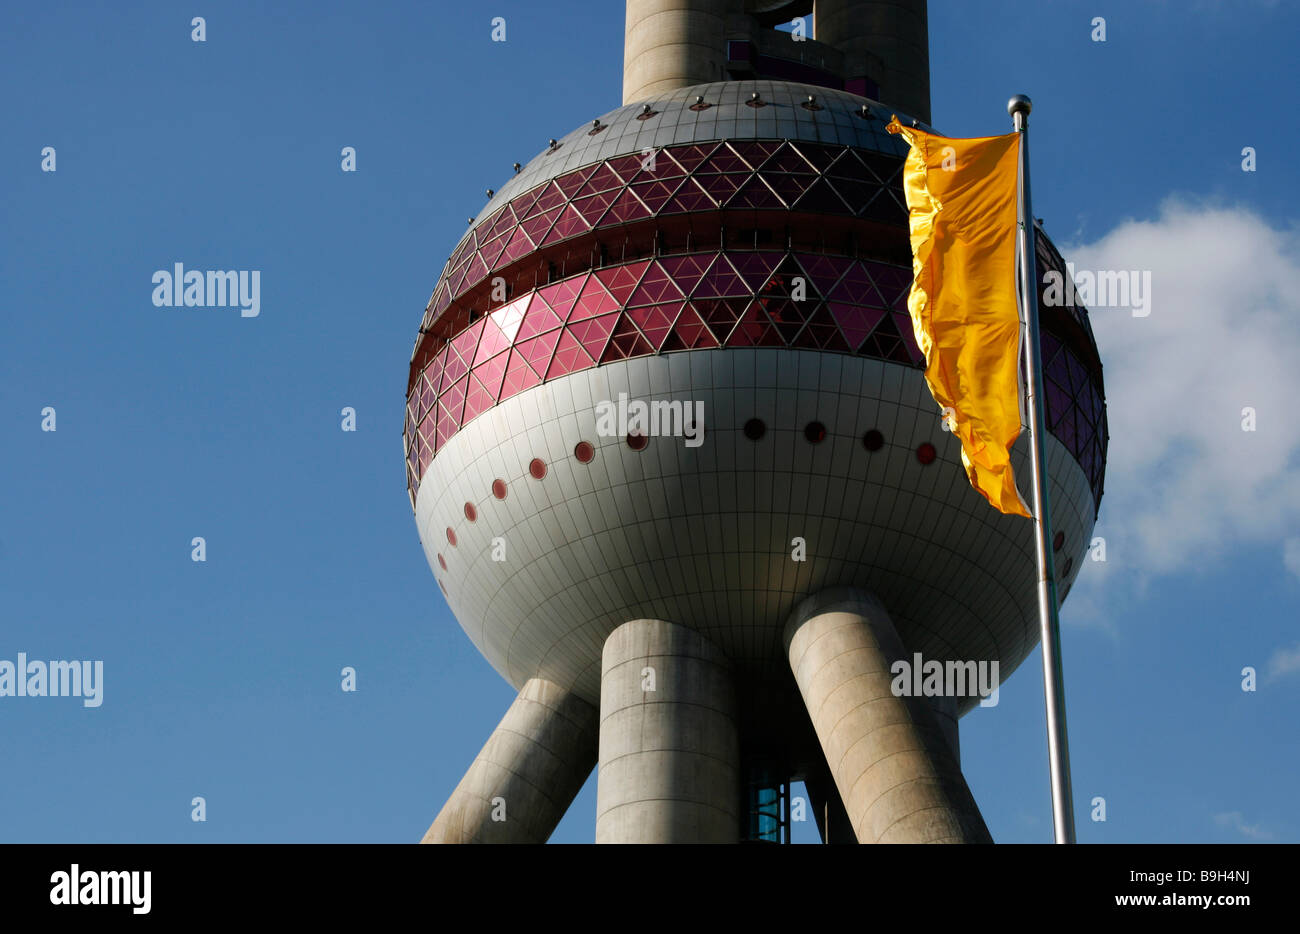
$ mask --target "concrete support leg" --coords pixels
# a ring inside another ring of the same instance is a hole
[[[660,620],[635,620],[615,629],[604,645],[602,660],[596,843],[736,843],[741,827],[739,750],[734,690],[729,663],[715,647],[691,629]]]
[[[527,682],[422,839],[423,843],[545,843],[594,767],[597,756],[598,715],[593,706],[551,682],[533,678]]]
[[[786,625],[785,638],[790,664],[859,843],[993,842],[942,731],[925,698],[896,697],[891,690],[891,663],[908,657],[884,607],[871,594],[847,588],[833,588],[801,602]]]

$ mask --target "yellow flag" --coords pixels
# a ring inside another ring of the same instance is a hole
[[[972,486],[1002,513],[1031,516],[1017,489],[1008,452],[1020,433],[1023,390],[1020,378],[1021,330],[1016,294],[1015,252],[1017,213],[1018,134],[972,139],[946,138],[901,125],[895,116],[888,126],[889,132],[902,135],[911,146],[903,170],[915,274],[908,303],[917,342],[927,361],[925,377],[936,403],[950,412],[948,421],[961,442],[963,462]]]

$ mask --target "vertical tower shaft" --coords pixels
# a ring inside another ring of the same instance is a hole
[[[695,631],[661,620],[636,620],[620,626],[609,637],[603,648],[596,831],[596,843],[735,843],[740,835],[740,770],[734,687],[729,664],[721,653]]]
[[[725,21],[729,0],[627,0],[624,54],[623,97],[624,104],[690,85],[720,80],[723,76]]]
[[[845,55],[844,74],[846,78],[869,76],[879,87],[879,100],[927,123],[931,122],[930,104],[927,0],[816,0],[814,18],[817,39],[840,50]]]
[[[813,67],[798,79],[867,94],[928,124],[930,115],[927,0],[798,0],[759,2],[752,0],[627,0],[624,55],[623,104],[628,104],[688,86],[740,77],[787,78],[791,62]],[[798,41],[773,31],[772,24],[811,12],[814,36],[801,34]],[[731,61],[735,43],[743,60]]]

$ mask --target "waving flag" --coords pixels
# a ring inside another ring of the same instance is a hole
[[[1021,431],[1024,388],[1021,379],[1021,326],[1016,291],[1016,265],[1018,134],[972,139],[947,138],[901,125],[894,116],[887,129],[902,136],[911,144],[904,171],[915,277],[908,301],[917,342],[927,361],[925,377],[934,399],[949,415],[948,424],[961,441],[963,462],[972,486],[1002,513],[1031,517],[1017,487],[1008,452]]]

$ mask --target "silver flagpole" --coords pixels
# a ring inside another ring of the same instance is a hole
[[[1021,318],[1026,324],[1025,363],[1028,380],[1027,412],[1030,424],[1034,522],[1038,580],[1037,590],[1041,632],[1045,699],[1055,838],[1057,844],[1076,843],[1067,735],[1058,607],[1051,539],[1049,495],[1044,446],[1045,419],[1041,404],[1044,392],[1041,358],[1035,243],[1030,188],[1027,118],[1032,106],[1029,97],[1016,94],[1007,105],[1019,137],[1018,204],[1017,246]]]

